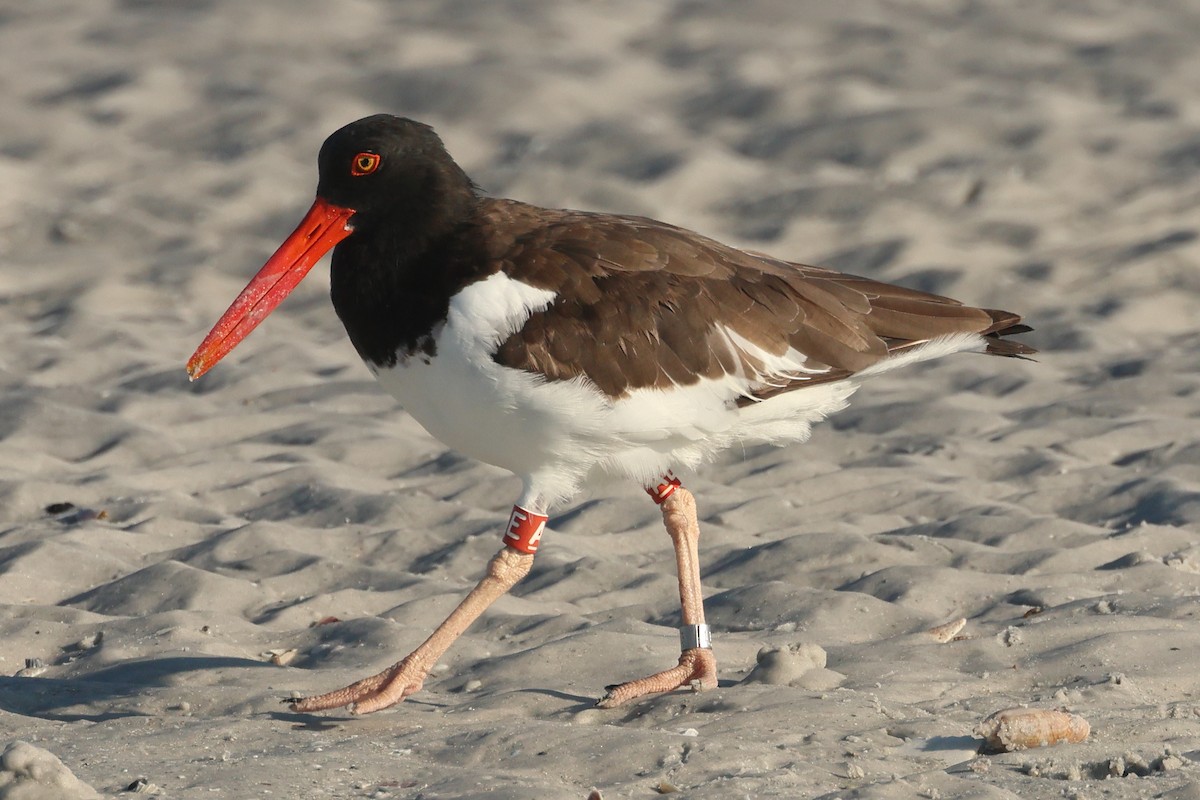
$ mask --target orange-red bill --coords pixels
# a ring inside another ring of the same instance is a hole
[[[229,307],[188,361],[187,368],[190,379],[195,380],[212,368],[271,313],[301,281],[322,256],[353,231],[348,222],[355,210],[334,205],[318,197],[298,227],[282,244]]]

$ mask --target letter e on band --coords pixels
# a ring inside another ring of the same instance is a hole
[[[526,554],[535,554],[538,548],[549,516],[535,513],[514,504],[504,537],[504,544],[513,549]]]

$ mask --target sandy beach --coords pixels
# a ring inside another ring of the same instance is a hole
[[[1200,798],[1200,6],[1186,2],[696,2],[501,2],[37,0],[0,10],[0,643],[0,799],[46,800],[143,795],[176,798],[615,798]],[[543,205],[649,215],[740,246],[1024,314],[1037,362],[959,355],[875,378],[803,445],[745,449],[683,477],[700,502],[702,575],[721,684],[715,691],[664,695],[611,711],[592,707],[607,686],[675,663],[679,614],[673,559],[657,510],[636,485],[598,485],[553,515],[531,576],[475,623],[410,701],[374,715],[292,713],[282,699],[335,688],[387,666],[417,645],[473,585],[496,549],[520,481],[444,448],[378,388],[349,343],[329,302],[326,261],[247,342],[202,380],[189,384],[183,364],[203,335],[313,201],[318,146],[334,128],[379,111],[432,123],[457,160],[486,192]],[[1018,707],[1068,710],[1091,724],[1087,742],[981,755],[977,725],[995,711]],[[962,630],[937,637],[928,630],[961,618]]]

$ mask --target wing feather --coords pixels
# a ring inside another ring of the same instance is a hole
[[[925,341],[950,334],[975,333],[991,337],[989,351],[1002,355],[1024,355],[1035,351],[1025,345],[997,338],[1025,328],[1016,314],[970,307],[951,299],[822,268],[786,262],[733,248],[682,229],[644,218],[539,209],[512,201],[490,201],[490,215],[518,233],[494,254],[499,266],[512,277],[558,294],[548,307],[533,313],[523,327],[499,344],[493,359],[508,367],[540,373],[549,381],[586,377],[608,396],[618,398],[636,389],[689,385],[703,379],[731,378],[750,401],[816,383],[844,378]]]

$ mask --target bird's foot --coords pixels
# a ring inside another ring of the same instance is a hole
[[[353,714],[366,714],[389,707],[402,701],[422,688],[428,669],[416,663],[410,656],[377,674],[363,679],[341,689],[313,697],[292,698],[286,701],[292,710],[298,712],[312,712],[349,706]]]
[[[646,695],[671,691],[678,688],[689,687],[696,691],[701,691],[716,688],[717,684],[716,661],[710,648],[692,648],[682,652],[677,666],[650,676],[621,684],[607,687],[607,694],[596,703],[600,708],[613,708]]]

